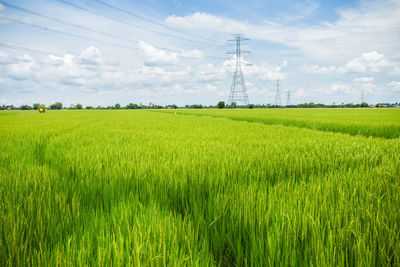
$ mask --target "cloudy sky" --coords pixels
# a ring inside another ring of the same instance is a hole
[[[243,43],[243,48],[252,52],[243,56],[244,65],[243,70],[250,103],[275,103],[276,79],[280,79],[281,103],[286,104],[289,90],[291,104],[303,102],[340,103],[359,103],[363,97],[369,103],[400,101],[400,0],[354,1],[325,1],[307,0],[303,1],[275,0],[270,1],[254,0],[243,1],[211,0],[200,1],[188,0],[80,0],[0,0],[0,104],[12,104],[16,105],[38,103],[50,104],[60,100],[65,106],[78,103],[85,105],[107,105],[135,103],[178,104],[215,104],[221,100],[227,101],[232,80],[234,57],[226,52],[233,51],[232,34],[241,33],[250,40]]]

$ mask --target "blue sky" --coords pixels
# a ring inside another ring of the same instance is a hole
[[[226,41],[237,33],[244,34],[249,40],[242,45],[252,53],[244,56],[244,75],[250,103],[275,103],[276,79],[280,79],[282,104],[286,104],[288,90],[291,104],[306,102],[337,103],[360,103],[362,92],[366,102],[400,102],[400,0],[354,1],[318,1],[314,0],[296,1],[182,1],[178,0],[166,1],[153,0],[143,1],[91,0],[84,1],[64,0],[37,0],[33,1],[13,0],[0,0],[0,81],[0,104],[12,104],[16,105],[38,103],[50,104],[60,100],[66,106],[78,103],[85,105],[106,105],[136,103],[179,104],[214,104],[221,100],[228,100],[232,78],[234,57],[225,53],[232,50],[232,44]],[[110,5],[126,11],[122,12],[111,8]],[[8,45],[18,46],[11,50]]]

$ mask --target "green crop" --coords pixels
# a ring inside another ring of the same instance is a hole
[[[306,128],[324,131],[338,132],[347,133],[353,135],[359,135],[389,138],[396,138],[400,137],[400,109],[303,109],[257,109],[251,110],[233,109],[211,110],[182,110],[174,111],[180,114],[185,114],[226,118],[240,121],[257,122],[266,124],[292,126],[302,128]]]
[[[370,137],[279,125],[272,125],[205,116],[187,116],[171,113],[136,110],[49,111],[45,113],[13,111],[0,112],[0,266],[82,265],[187,266],[272,266],[283,265],[346,266],[400,265],[400,140]],[[358,127],[367,132],[372,124],[366,117]],[[251,118],[251,110],[240,110],[240,115]],[[383,119],[379,126],[399,122]],[[346,110],[349,119],[354,110]],[[222,113],[228,118],[231,109]],[[314,118],[316,125],[324,120]],[[309,110],[318,114],[321,110]],[[287,111],[281,111],[284,119]]]

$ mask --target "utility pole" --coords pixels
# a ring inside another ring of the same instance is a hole
[[[275,106],[279,105],[280,107],[282,105],[280,93],[279,84],[279,77],[277,80],[277,87],[275,101]],[[279,104],[278,103],[279,101]]]
[[[235,51],[228,52],[227,54],[235,54],[236,56],[235,73],[234,73],[228,102],[231,104],[233,103],[245,105],[248,105],[249,103],[248,97],[242,70],[242,62],[241,55],[244,53],[249,53],[251,52],[241,49],[241,42],[249,40],[248,38],[243,38],[241,34],[236,34],[234,39],[227,41],[236,43],[236,47]]]

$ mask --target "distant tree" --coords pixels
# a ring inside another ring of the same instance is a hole
[[[368,107],[368,103],[364,102],[362,102],[360,106],[363,107]]]
[[[221,109],[225,107],[225,102],[223,101],[219,101],[217,105],[218,108]]]
[[[36,110],[37,110],[40,105],[39,103],[34,103],[33,105],[33,109]]]
[[[129,103],[126,107],[126,109],[137,109],[140,107],[138,105],[133,103]]]
[[[61,102],[57,102],[55,103],[51,105],[50,104],[50,109],[55,110],[59,110],[63,108],[63,106]]]
[[[46,110],[45,104],[44,106],[43,104],[38,106],[38,110],[40,113],[44,113]]]
[[[83,109],[82,104],[79,103],[76,105],[76,109],[82,109],[82,107]]]
[[[33,108],[31,106],[27,105],[23,105],[19,108],[22,110],[32,110]]]
[[[199,104],[192,104],[194,105],[190,105],[189,108],[192,109],[202,109],[203,107],[203,105]]]
[[[252,109],[256,106],[253,104],[249,104],[248,108],[249,106],[249,109]]]
[[[116,109],[120,109],[120,107],[121,107],[119,103],[115,104],[114,108]]]
[[[86,109],[94,109],[94,107],[92,106],[86,106]]]

